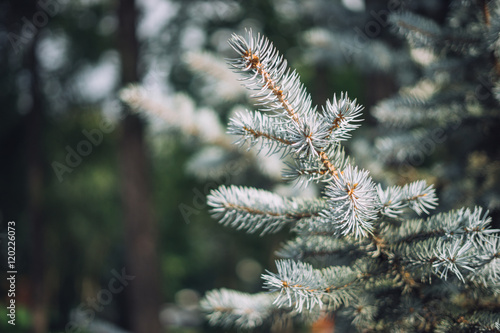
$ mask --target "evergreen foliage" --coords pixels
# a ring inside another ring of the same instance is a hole
[[[402,87],[397,95],[382,101],[371,112],[379,122],[385,134],[376,140],[377,158],[384,163],[384,170],[392,166],[426,167],[439,181],[442,203],[448,208],[456,208],[465,205],[480,204],[488,208],[494,217],[500,212],[498,189],[500,182],[500,169],[497,161],[500,155],[498,144],[500,99],[498,93],[499,63],[500,9],[498,1],[452,1],[444,21],[440,24],[428,18],[410,12],[394,13],[388,17],[395,33],[406,40],[415,66],[420,68],[421,76],[413,84]],[[441,153],[437,159],[435,152]]]
[[[288,226],[296,236],[276,253],[284,259],[276,260],[276,271],[263,273],[264,287],[270,292],[251,295],[225,289],[210,291],[201,303],[212,325],[250,329],[290,318],[310,322],[333,312],[337,314],[336,326],[349,330],[389,332],[414,331],[498,331],[500,320],[498,296],[500,292],[500,255],[498,230],[490,228],[491,219],[481,207],[467,208],[426,216],[438,205],[434,187],[421,180],[402,186],[385,187],[373,181],[368,171],[360,169],[343,151],[342,144],[359,124],[362,107],[345,95],[335,96],[318,112],[296,72],[289,69],[287,62],[268,39],[249,30],[246,36],[235,35],[228,41],[238,56],[228,62],[243,78],[247,88],[253,91],[261,110],[238,113],[230,121],[229,132],[239,137],[239,143],[260,144],[271,153],[279,153],[283,159],[288,159],[284,177],[302,184],[313,182],[323,187],[322,197],[314,199],[289,198],[258,189],[233,186],[213,190],[207,199],[214,217],[225,225],[250,232],[271,233]]]
[[[188,162],[187,167],[188,171],[203,180],[224,178],[225,174],[236,165],[243,170],[256,165],[261,173],[272,179],[281,177],[276,166],[280,164],[280,160],[274,156],[265,155],[257,157],[258,151],[254,150],[240,151],[231,141],[231,137],[225,134],[217,113],[211,108],[206,107],[198,108],[193,99],[184,93],[177,93],[167,97],[154,93],[139,85],[133,84],[122,89],[120,93],[121,100],[129,105],[132,110],[150,119],[156,130],[173,134],[187,142],[199,144],[202,148]],[[227,85],[231,82],[234,86],[236,81],[221,81]],[[204,165],[204,168],[199,168],[199,165]]]

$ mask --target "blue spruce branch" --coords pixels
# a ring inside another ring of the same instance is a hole
[[[244,187],[224,186],[212,191],[208,198],[212,215],[225,225],[250,232],[270,233],[289,227],[298,236],[285,244],[276,254],[286,259],[276,261],[277,273],[267,271],[262,277],[270,294],[242,295],[237,292],[222,290],[209,293],[202,303],[212,324],[242,328],[256,327],[272,320],[270,313],[281,310],[281,314],[305,320],[316,313],[334,311],[348,318],[356,329],[377,329],[430,327],[443,330],[460,324],[470,328],[490,329],[495,326],[495,315],[487,311],[455,311],[445,306],[446,298],[453,292],[475,291],[470,297],[477,303],[487,294],[499,295],[500,255],[498,230],[490,228],[491,218],[480,208],[455,210],[426,217],[438,204],[433,186],[423,181],[385,188],[372,180],[368,171],[358,168],[342,149],[342,144],[359,125],[362,107],[343,94],[326,103],[320,112],[312,105],[310,97],[295,71],[288,69],[286,61],[266,38],[248,31],[246,36],[233,35],[230,44],[239,56],[229,61],[234,70],[242,75],[246,86],[254,91],[261,110],[254,112],[241,113],[231,120],[229,132],[240,137],[240,142],[260,143],[272,153],[279,153],[292,159],[284,173],[285,179],[302,182],[317,182],[326,185],[320,199],[287,198],[267,191]],[[420,30],[420,35],[441,34],[430,26],[428,34]],[[323,267],[315,268],[312,263],[323,263]],[[262,308],[255,307],[257,302],[262,302]]]

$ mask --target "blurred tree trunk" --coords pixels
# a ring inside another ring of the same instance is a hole
[[[30,304],[32,313],[32,326],[31,331],[35,333],[42,333],[47,332],[48,326],[49,291],[47,283],[46,273],[45,240],[45,222],[43,216],[43,188],[44,178],[43,171],[42,142],[43,114],[42,95],[40,89],[38,70],[38,62],[36,52],[37,43],[39,34],[36,34],[28,48],[25,55],[26,67],[30,74],[30,88],[32,100],[31,108],[26,119],[27,175],[28,207],[28,216],[30,227],[32,248],[31,267],[32,267],[31,276],[32,299]]]
[[[153,210],[152,195],[150,185],[148,160],[144,140],[144,125],[136,115],[130,114],[124,105],[121,133],[119,162],[121,169],[122,193],[122,200],[124,212],[126,257],[126,274],[136,276],[130,283],[128,311],[129,329],[135,333],[153,333],[162,332],[159,320],[160,300],[161,295],[158,274],[158,264],[156,240],[157,228]],[[118,36],[118,46],[121,56],[121,71],[123,84],[139,81],[138,67],[139,45],[136,34],[137,12],[135,0],[121,0],[118,6],[119,29]]]

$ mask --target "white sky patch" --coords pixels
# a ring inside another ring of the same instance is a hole
[[[343,5],[348,9],[352,11],[361,11],[365,9],[364,3],[363,0],[342,0]]]
[[[113,51],[105,52],[99,61],[96,65],[89,64],[83,67],[76,79],[78,90],[81,97],[89,101],[98,101],[104,99],[113,93],[118,84],[119,78],[119,58],[117,53]]]
[[[52,33],[50,34],[46,34],[41,40],[37,47],[37,54],[40,62],[43,68],[48,71],[53,71],[58,69],[63,66],[66,62],[67,58],[67,50],[69,42],[65,34],[61,33]]]
[[[168,22],[176,15],[181,5],[170,2],[172,1],[158,0],[139,0],[138,5],[141,10],[141,18],[138,25],[138,34],[139,38],[146,38],[158,35],[166,24]]]
[[[167,95],[173,93],[170,86],[167,80],[169,75],[171,71],[171,65],[166,56],[160,56],[155,58],[156,60],[151,61],[142,80],[142,85],[145,89],[155,93],[163,94]]]
[[[181,45],[183,49],[188,50],[198,50],[202,48],[206,39],[206,35],[204,31],[200,27],[192,25],[187,27],[182,34]]]

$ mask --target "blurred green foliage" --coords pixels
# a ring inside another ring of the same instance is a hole
[[[0,321],[1,331],[22,332],[30,325],[30,281],[32,277],[33,239],[38,237],[44,240],[44,269],[48,277],[49,309],[49,326],[52,332],[62,332],[69,321],[71,310],[106,286],[111,276],[110,272],[124,267],[124,235],[120,194],[120,174],[117,155],[120,132],[118,126],[109,133],[104,133],[102,143],[92,147],[92,153],[82,157],[82,162],[59,180],[53,168],[54,161],[65,164],[68,146],[74,149],[85,137],[82,131],[96,129],[108,117],[103,115],[102,104],[87,100],[78,94],[78,72],[85,65],[95,66],[104,53],[116,48],[116,35],[99,33],[99,23],[105,17],[114,15],[116,1],[101,1],[90,4],[82,1],[70,4],[64,12],[49,19],[48,25],[40,29],[41,39],[62,33],[68,44],[64,55],[66,63],[55,70],[40,69],[40,88],[43,100],[42,138],[43,190],[42,200],[44,227],[41,235],[34,235],[29,222],[27,182],[27,158],[30,154],[26,143],[28,118],[22,102],[29,104],[29,75],[24,54],[13,54],[7,39],[2,44],[0,70],[0,93],[3,109],[0,124],[0,229],[3,233],[7,221],[14,220],[17,224],[17,260],[19,273],[17,277],[17,326],[13,328]],[[201,294],[210,289],[224,287],[253,292],[260,290],[260,281],[246,282],[239,278],[235,269],[240,261],[246,258],[254,259],[265,269],[273,266],[273,253],[287,233],[260,238],[256,235],[248,235],[220,226],[209,216],[206,205],[197,201],[196,193],[208,194],[207,183],[197,180],[185,171],[185,163],[196,150],[196,145],[183,142],[175,135],[148,135],[149,151],[155,215],[159,223],[157,236],[159,245],[162,298],[165,303],[174,303],[178,291],[189,287]],[[311,68],[300,60],[297,35],[313,23],[309,20],[291,20],[276,13],[271,1],[263,0],[237,2],[242,9],[240,14],[228,21],[212,20],[205,26],[208,35],[222,28],[232,30],[244,19],[256,21],[280,50],[290,50],[287,56],[298,70],[308,88],[329,94],[312,98],[332,98],[333,92],[350,91],[356,96],[362,96],[360,78],[353,68],[345,68],[340,72],[327,68]],[[32,17],[34,9],[29,0],[2,4],[0,33],[19,32],[22,27],[22,17]],[[166,80],[172,87],[196,96],[196,80],[176,55],[176,68]],[[112,303],[97,315],[108,321],[119,323],[126,297],[119,293]],[[228,179],[232,183],[269,188],[269,181],[255,176],[255,170]],[[173,20],[160,35],[179,34],[192,18]],[[7,298],[5,298],[6,282],[1,281],[0,317],[4,318]],[[179,207],[182,203],[196,210],[186,222]],[[198,332],[209,329],[203,325],[199,328],[171,329],[171,332]],[[186,12],[190,2],[177,1],[181,14]],[[175,54],[177,45],[167,45],[164,52]],[[5,271],[3,256],[0,268]],[[324,70],[321,81],[317,73]]]

